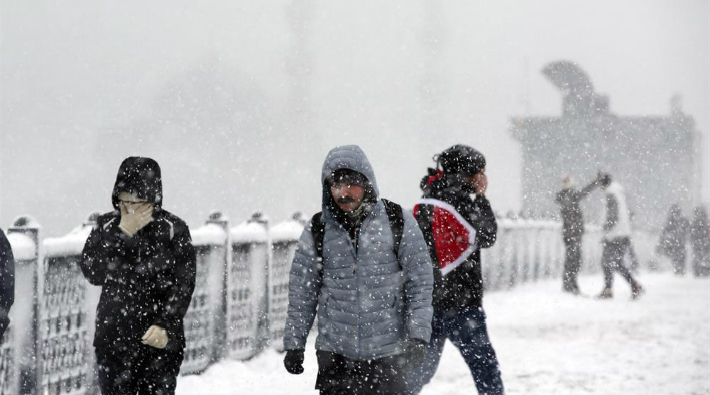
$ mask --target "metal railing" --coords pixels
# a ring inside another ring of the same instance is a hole
[[[19,217],[7,232],[16,260],[16,301],[10,313],[11,323],[0,347],[0,395],[18,394],[47,395],[61,394],[80,395],[97,393],[93,342],[95,311],[100,295],[100,287],[91,286],[83,277],[77,263],[98,214],[93,212],[84,223],[64,237],[40,240],[40,225],[30,217]],[[225,358],[243,360],[253,357],[266,347],[283,351],[283,335],[288,303],[288,286],[290,267],[297,243],[306,221],[299,215],[272,227],[265,216],[258,214],[233,228],[220,213],[213,213],[203,226],[191,231],[197,255],[196,286],[190,307],[184,320],[187,344],[181,374],[201,373],[214,362]],[[521,283],[560,276],[564,259],[560,224],[555,222],[512,218],[501,218],[497,245],[482,252],[484,285],[487,290],[507,290]],[[591,273],[599,271],[601,249],[599,228],[589,227],[584,239],[582,272]],[[650,238],[640,234],[635,239],[642,248],[638,251],[649,251]],[[644,263],[649,258],[642,253]]]

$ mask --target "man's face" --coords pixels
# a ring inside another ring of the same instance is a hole
[[[120,192],[118,196],[119,206],[121,213],[132,214],[136,212],[140,208],[148,206],[154,209],[154,203],[139,199],[137,196],[128,192]]]
[[[485,175],[486,170],[484,167],[481,171],[473,175],[465,177],[465,181],[470,185],[473,191],[477,194],[484,194],[487,188],[488,182],[486,174]]]
[[[345,182],[333,182],[330,188],[332,196],[338,206],[345,212],[350,212],[359,208],[364,198],[365,192],[365,187],[360,185],[352,184]]]

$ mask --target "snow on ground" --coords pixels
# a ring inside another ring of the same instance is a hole
[[[666,273],[642,273],[638,277],[648,292],[639,300],[631,302],[629,286],[617,275],[615,279],[615,299],[603,301],[563,294],[558,280],[520,286],[509,292],[497,292],[486,295],[484,304],[488,317],[489,332],[500,361],[507,394],[544,395],[564,394],[689,395],[710,394],[710,279],[678,278]],[[317,368],[312,337],[307,350],[304,375],[292,376],[283,369],[282,355],[270,349],[248,362],[226,361],[214,365],[203,374],[179,377],[177,395],[222,395],[245,394],[256,395],[317,394],[313,389]],[[455,347],[447,343],[439,370],[421,395],[476,394],[469,371]],[[601,274],[580,278],[581,288],[592,295],[602,289]]]

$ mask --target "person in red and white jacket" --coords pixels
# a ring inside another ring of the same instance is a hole
[[[411,372],[408,382],[409,394],[418,394],[424,385],[430,381],[437,369],[446,339],[450,340],[459,350],[470,369],[479,394],[503,394],[504,390],[498,361],[487,332],[485,313],[482,306],[483,287],[480,256],[480,248],[490,248],[495,242],[497,234],[497,223],[489,202],[485,195],[488,184],[485,157],[478,151],[466,145],[455,145],[435,157],[437,169],[429,169],[429,174],[422,181],[423,197],[414,208],[414,214],[426,240],[435,269],[435,283],[433,299],[434,313],[431,338],[424,363]]]

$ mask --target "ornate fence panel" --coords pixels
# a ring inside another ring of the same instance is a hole
[[[181,373],[186,374],[203,372],[218,356],[214,355],[215,351],[221,349],[215,345],[224,344],[224,332],[223,328],[224,320],[219,318],[224,315],[224,293],[227,256],[226,252],[227,244],[227,234],[225,226],[212,222],[191,232],[192,237],[197,256],[196,269],[196,286],[194,290],[190,307],[184,319],[184,325],[187,344],[181,369]]]
[[[266,222],[256,218],[233,228],[230,232],[232,260],[229,267],[227,281],[227,356],[236,359],[246,359],[256,355],[265,340],[262,330],[264,322],[267,318],[267,308],[266,287],[268,264],[270,257],[269,237]]]
[[[78,265],[84,244],[92,228],[92,224],[88,223],[61,238],[51,238],[44,241],[45,254],[42,267],[43,286],[39,288],[40,296],[38,313],[39,381],[38,389],[42,395],[58,394],[79,395],[91,393],[93,386],[93,368],[94,364],[92,348],[93,318],[94,314],[89,301],[88,292],[89,284],[84,278]]]
[[[290,269],[297,244],[304,227],[302,223],[296,219],[291,219],[271,228],[272,252],[272,258],[269,273],[268,289],[269,295],[269,308],[268,317],[270,332],[270,342],[272,347],[279,351],[284,351],[283,338],[288,305],[288,289]]]

